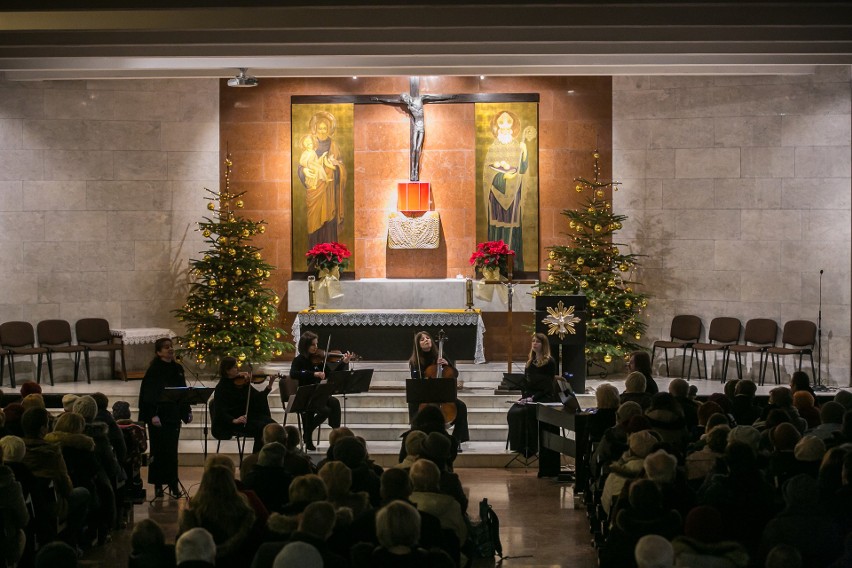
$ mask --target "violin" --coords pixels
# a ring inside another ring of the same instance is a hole
[[[269,379],[271,384],[275,377],[262,374],[254,375],[247,372],[239,372],[235,377],[231,378],[233,385],[241,387],[250,384],[259,384]]]
[[[316,349],[318,350],[310,355],[310,360],[313,365],[318,365],[330,362],[338,362],[343,361],[347,354],[347,353],[336,350],[327,351],[320,349]],[[354,353],[349,353],[349,361],[358,361],[362,358]]]
[[[441,378],[458,379],[458,370],[449,365],[445,365],[440,363],[443,358],[443,347],[444,343],[447,338],[443,330],[440,330],[438,336],[438,356],[435,363],[426,367],[422,375],[426,379]],[[454,422],[457,416],[458,410],[457,405],[453,402],[448,403],[441,403],[433,404],[440,408],[443,414],[446,423],[450,423]],[[420,405],[420,409],[427,405],[432,403],[424,403]]]

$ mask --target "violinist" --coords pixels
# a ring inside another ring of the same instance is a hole
[[[444,356],[439,358],[439,350],[431,335],[425,331],[421,331],[415,334],[412,354],[409,361],[411,379],[426,378],[426,370],[439,363],[442,367],[449,367],[455,371],[454,362]],[[462,451],[461,444],[469,440],[468,414],[466,404],[456,397],[456,417],[453,422],[454,426],[452,436],[457,441],[458,451]],[[409,410],[410,420],[417,413],[419,405],[415,404],[409,404]],[[457,371],[453,374],[457,375]]]
[[[219,378],[214,395],[214,410],[212,418],[212,427],[215,432],[214,437],[228,438],[233,435],[253,437],[254,441],[252,453],[258,453],[263,445],[262,433],[265,426],[273,421],[268,402],[268,398],[275,375],[271,376],[264,390],[259,391],[252,386],[252,378],[249,372],[241,371],[237,360],[233,357],[223,357],[219,366]]]
[[[334,370],[346,370],[352,355],[348,352],[326,357],[326,351],[318,349],[318,337],[315,333],[308,331],[301,335],[297,348],[298,354],[293,360],[290,371],[289,376],[297,380],[300,386],[322,383],[326,382],[326,374]],[[312,432],[327,419],[331,428],[338,428],[341,424],[341,409],[339,401],[333,397],[329,397],[325,407],[317,412],[304,412],[300,414],[304,430],[303,437],[306,449],[312,451],[316,449],[312,439]]]
[[[511,451],[522,453],[526,459],[538,452],[538,433],[535,402],[559,402],[555,390],[555,381],[558,370],[556,363],[551,356],[549,341],[544,333],[535,333],[531,340],[531,347],[525,370],[525,375],[522,386],[522,398],[512,406],[508,412],[507,419],[509,430],[509,442]]]

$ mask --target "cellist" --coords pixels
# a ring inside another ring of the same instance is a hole
[[[430,334],[425,331],[415,333],[412,354],[409,360],[410,374],[412,379],[419,379],[424,378],[424,370],[436,364],[456,369],[454,363],[445,357],[439,357],[438,348]],[[466,405],[457,397],[455,403],[457,408],[452,435],[458,445],[458,452],[462,451],[462,443],[469,440],[468,414]],[[409,404],[409,416],[411,421],[418,410],[419,404]]]

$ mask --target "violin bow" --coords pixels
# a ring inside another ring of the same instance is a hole
[[[323,367],[322,372],[325,373],[325,371],[327,364],[329,354],[331,339],[331,335],[329,335],[327,342],[327,346],[325,352],[325,357],[323,363]]]
[[[418,378],[422,379],[423,378],[420,355],[419,356],[420,351],[419,342],[418,336],[422,337],[422,332],[419,334],[415,334],[414,343],[415,341],[415,353],[417,362],[418,374]]]

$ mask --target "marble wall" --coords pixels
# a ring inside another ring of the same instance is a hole
[[[819,270],[825,270],[822,282],[822,377],[842,386],[850,383],[850,200],[850,67],[821,68],[815,75],[730,77],[619,77],[613,79],[613,176],[625,184],[614,196],[614,209],[629,216],[619,237],[636,253],[646,255],[638,277],[650,295],[648,342],[667,336],[673,315],[688,312],[702,317],[706,327],[714,316],[738,316],[744,323],[748,318],[769,317],[781,324],[790,319],[818,320]],[[786,371],[792,370],[793,358],[787,358]]]
[[[175,326],[170,312],[185,296],[186,260],[200,248],[200,235],[193,230],[204,211],[203,187],[219,187],[219,92],[216,80],[175,80],[129,81],[16,82],[0,81],[0,267],[0,321],[62,318],[73,322],[82,317],[105,317],[116,327]]]

